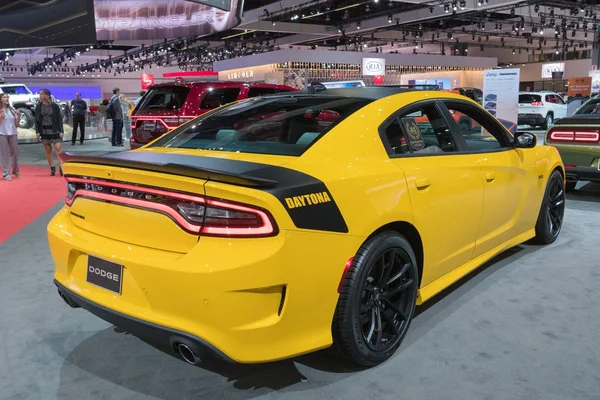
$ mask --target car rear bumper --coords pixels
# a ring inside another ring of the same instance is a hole
[[[124,329],[129,333],[142,338],[158,343],[170,346],[174,353],[177,353],[176,347],[180,344],[186,344],[200,359],[215,358],[228,362],[234,361],[213,346],[202,339],[181,331],[155,324],[120,313],[90,301],[70,290],[59,282],[55,280],[54,282],[57,287],[60,297],[70,306],[74,308],[82,308],[102,319],[120,328]]]
[[[543,115],[539,114],[519,114],[518,117],[518,124],[521,125],[531,125],[529,126],[543,125],[545,122],[545,118]]]
[[[600,170],[596,167],[586,167],[579,166],[575,167],[565,167],[566,174],[566,178],[567,182],[575,182],[580,180],[585,181],[600,182]]]
[[[329,347],[332,343],[331,324],[339,295],[337,289],[347,260],[354,255],[364,238],[347,235],[305,231],[281,231],[277,237],[235,240],[202,236],[194,247],[186,253],[156,249],[112,239],[79,227],[72,222],[68,207],[64,207],[48,225],[48,240],[55,268],[54,277],[61,292],[75,303],[114,324],[125,323],[124,328],[158,337],[162,343],[172,344],[173,338],[183,338],[203,352],[213,353],[240,363],[259,363],[283,359]],[[123,265],[121,294],[116,294],[87,282],[88,254]]]

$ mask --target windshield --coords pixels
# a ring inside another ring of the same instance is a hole
[[[141,100],[138,106],[138,112],[144,110],[176,110],[181,108],[184,104],[190,90],[188,87],[180,86],[166,86],[150,89]]]
[[[158,140],[151,147],[183,148],[265,154],[299,156],[316,140],[335,125],[372,101],[368,99],[338,97],[319,95],[278,95],[253,98],[229,105],[202,116]]]
[[[588,114],[600,114],[600,99],[593,99],[583,104],[574,114],[575,115]]]
[[[542,101],[541,95],[533,94],[520,94],[519,97],[519,103],[524,104],[529,104]]]
[[[23,85],[19,85],[17,86],[4,86],[0,88],[0,92],[9,94],[10,95],[28,95],[33,93],[28,89],[28,87]]]

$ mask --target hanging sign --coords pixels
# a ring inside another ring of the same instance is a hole
[[[141,85],[143,90],[147,90],[150,86],[154,84],[154,75],[152,74],[142,74],[141,77]]]
[[[386,63],[385,59],[381,58],[362,58],[362,74],[366,76],[376,76],[385,75],[385,69]]]

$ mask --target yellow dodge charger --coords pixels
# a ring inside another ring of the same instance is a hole
[[[71,307],[80,307],[136,335],[169,345],[190,364],[214,355],[237,363],[259,363],[287,358],[329,347],[344,360],[370,367],[388,359],[398,349],[409,328],[415,308],[502,251],[529,240],[542,245],[555,241],[561,229],[565,204],[563,165],[555,147],[536,146],[536,137],[529,133],[510,134],[504,126],[476,103],[464,97],[448,93],[375,87],[290,93],[254,98],[221,107],[185,124],[139,150],[95,156],[65,154],[66,204],[48,225],[49,243],[55,267],[55,283],[61,296]],[[459,129],[457,122],[463,115],[473,120],[470,130]]]

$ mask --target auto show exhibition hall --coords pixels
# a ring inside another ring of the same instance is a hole
[[[558,0],[310,1],[82,0],[13,1],[0,4],[0,330],[0,399],[25,399],[544,399],[600,399],[600,293],[600,89],[598,33],[600,7],[593,1]]]

